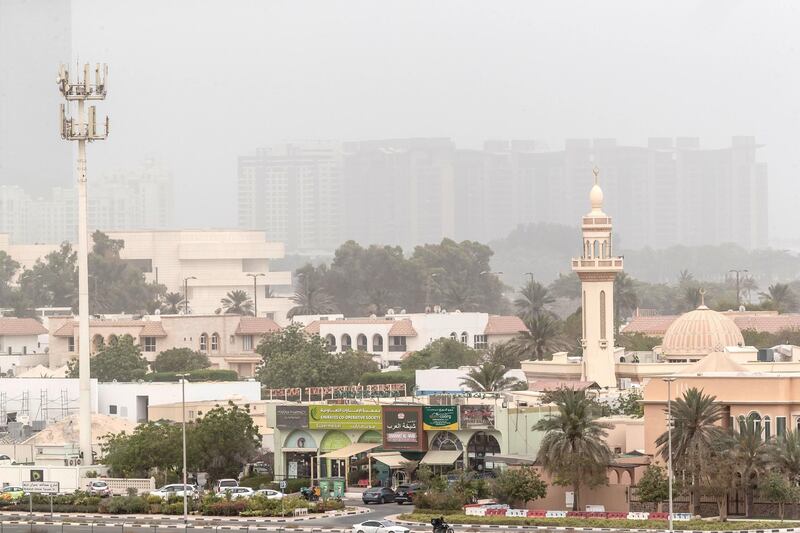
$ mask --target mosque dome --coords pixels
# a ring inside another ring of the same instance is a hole
[[[701,304],[697,309],[682,315],[669,326],[665,333],[662,344],[662,352],[667,356],[705,356],[710,353],[722,351],[724,347],[745,345],[741,331],[731,319],[726,316]]]
[[[604,195],[602,190],[599,185],[595,183],[590,192],[590,200],[591,206],[593,211],[601,211],[602,209]]]

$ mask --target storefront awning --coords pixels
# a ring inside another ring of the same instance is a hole
[[[432,450],[427,452],[420,462],[421,464],[434,465],[451,465],[461,456],[462,452],[458,450],[452,451],[446,451]]]
[[[318,449],[319,448],[312,448],[310,447],[300,448],[284,447],[280,450],[285,453],[312,453],[316,454]]]
[[[485,460],[497,463],[503,463],[509,465],[532,465],[536,463],[536,458],[532,456],[528,456],[509,454],[502,455],[500,454],[488,454],[485,456]]]
[[[401,468],[402,464],[408,461],[398,452],[377,452],[377,453],[368,454],[372,459],[380,462],[386,465],[391,469]]]
[[[381,444],[371,443],[354,443],[334,451],[329,452],[321,455],[321,458],[326,459],[346,459],[352,456],[360,454],[381,446]]]

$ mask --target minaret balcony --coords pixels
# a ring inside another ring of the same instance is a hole
[[[572,258],[572,270],[579,271],[590,271],[594,270],[607,271],[623,271],[623,258],[619,257],[615,257],[611,258]]]

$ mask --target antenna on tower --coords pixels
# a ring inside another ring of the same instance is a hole
[[[598,178],[600,171],[600,169],[596,166],[595,165],[592,171],[594,175],[594,184],[597,185],[598,185]]]

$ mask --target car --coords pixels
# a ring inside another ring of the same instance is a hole
[[[184,492],[184,484],[171,484],[169,485],[165,485],[154,491],[150,492],[150,495],[159,497],[163,499],[168,499],[172,496],[183,498]],[[187,484],[185,487],[186,493],[189,498],[195,499],[199,498],[199,492],[195,486]]]
[[[3,488],[0,492],[0,501],[15,501],[20,499],[26,495],[25,491],[22,487],[16,486],[8,486]]]
[[[362,495],[362,501],[366,504],[371,503],[369,502],[380,503],[393,502],[395,498],[395,493],[391,488],[385,487],[373,487],[364,491]]]
[[[234,488],[239,486],[238,480],[229,478],[227,479],[221,479],[216,482],[214,486],[214,493],[224,493],[226,489]]]
[[[278,500],[283,499],[285,495],[281,492],[276,490],[270,489],[261,489],[256,491],[255,490],[255,495],[263,496],[271,500]]]
[[[395,497],[394,502],[401,505],[407,503],[412,504],[416,493],[420,491],[422,487],[418,484],[400,484],[395,493]]]
[[[107,482],[103,481],[90,481],[87,486],[87,492],[92,495],[99,496],[103,497],[110,496],[112,492],[110,487]]]
[[[400,525],[388,520],[370,520],[354,525],[352,529],[352,533],[410,533],[410,531],[407,527]]]
[[[0,466],[9,466],[14,464],[15,463],[14,459],[9,456],[5,454],[0,454]]]
[[[231,499],[246,499],[251,497],[256,493],[253,489],[249,487],[233,487],[231,488],[223,489],[225,490],[217,495],[220,496],[227,496],[229,493]]]

